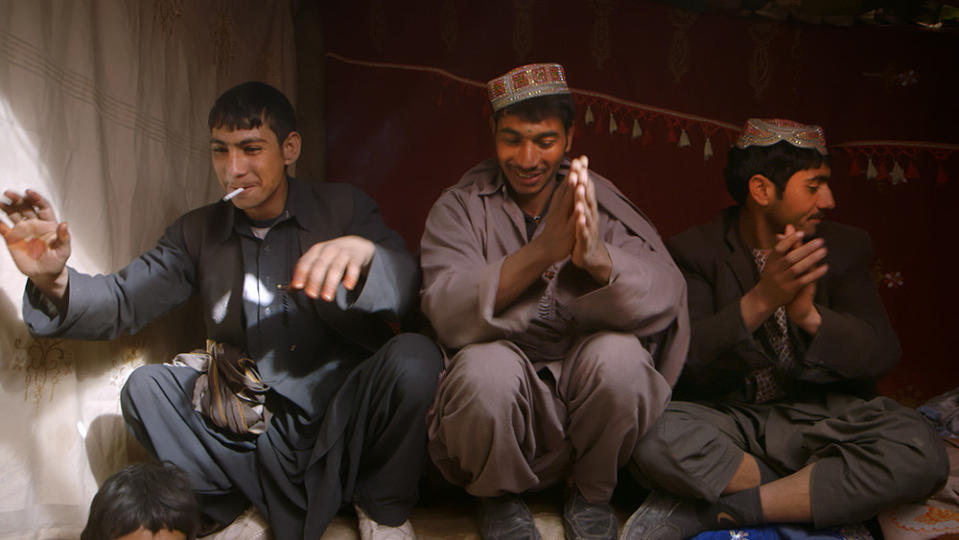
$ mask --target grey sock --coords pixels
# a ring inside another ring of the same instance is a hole
[[[728,495],[722,496],[716,503],[703,505],[698,512],[700,520],[710,529],[725,529],[755,525],[763,523],[762,507],[759,495],[759,487],[748,489]]]

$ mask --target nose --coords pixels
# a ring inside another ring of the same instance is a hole
[[[835,206],[835,201],[833,195],[829,186],[824,184],[820,187],[819,192],[819,197],[817,203],[817,207],[820,209],[833,209]]]
[[[530,141],[525,141],[520,148],[516,160],[519,166],[525,169],[535,168],[538,163],[538,155],[534,143]]]
[[[247,166],[246,160],[242,152],[234,150],[231,150],[228,159],[228,167],[227,171],[230,177],[234,178],[242,176],[246,172]]]

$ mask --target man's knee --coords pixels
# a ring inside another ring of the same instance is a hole
[[[524,365],[528,360],[510,346],[502,342],[493,342],[470,345],[459,351],[453,358],[440,390],[443,404],[456,409],[467,407],[477,412],[483,410],[488,412],[515,407],[516,402],[524,396],[524,387],[528,385],[528,367]]]
[[[706,419],[699,417],[696,413],[700,405],[683,402],[672,402],[659,419],[638,442],[633,453],[631,470],[639,481],[652,487],[659,487],[679,495],[712,501],[716,501],[742,459],[743,450]]]
[[[402,390],[405,396],[419,398],[431,402],[435,393],[440,372],[442,368],[442,355],[434,342],[421,334],[403,333],[391,338],[384,347],[382,362],[385,371],[395,382],[396,386]]]
[[[892,451],[886,460],[892,477],[892,488],[901,494],[902,501],[914,501],[924,499],[944,486],[948,478],[950,466],[943,442],[927,424],[916,413],[909,436],[894,442],[896,450]]]
[[[128,377],[121,390],[120,396],[121,402],[121,409],[125,417],[137,406],[153,402],[160,393],[163,382],[169,378],[167,371],[169,367],[161,364],[147,364],[134,369]]]
[[[617,403],[654,399],[664,407],[670,391],[669,386],[652,364],[651,356],[634,335],[627,333],[600,331],[585,339],[570,370],[571,387],[579,387],[610,396]]]

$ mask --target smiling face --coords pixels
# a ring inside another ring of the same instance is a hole
[[[525,121],[517,116],[505,113],[495,121],[494,137],[497,159],[510,187],[511,192],[522,210],[530,215],[538,215],[543,209],[552,191],[546,188],[553,185],[561,163],[572,142],[573,129],[565,130],[561,120],[556,117],[547,117],[538,122]]]
[[[792,175],[787,182],[781,197],[773,197],[767,209],[767,221],[774,232],[781,233],[787,224],[791,224],[798,230],[803,231],[806,236],[812,235],[824,216],[824,211],[835,207],[835,202],[828,181],[832,172],[828,164],[815,168],[800,170]]]
[[[277,141],[276,134],[264,123],[257,128],[232,130],[225,127],[216,127],[211,130],[210,146],[213,166],[219,182],[227,193],[239,188],[246,188],[230,201],[254,220],[268,220],[280,215],[285,207],[288,186],[284,167],[297,159],[300,149],[300,139],[298,133],[292,131],[281,144]]]

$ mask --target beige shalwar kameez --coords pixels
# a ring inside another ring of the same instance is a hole
[[[650,222],[608,181],[592,172],[600,214],[600,234],[613,261],[609,283],[601,286],[568,259],[554,264],[510,306],[494,314],[494,301],[504,260],[528,242],[523,212],[511,198],[498,163],[490,159],[469,170],[460,182],[444,191],[430,212],[420,247],[424,275],[422,306],[449,358],[430,417],[429,454],[447,479],[479,497],[541,489],[569,477],[590,502],[607,502],[615,485],[617,469],[626,463],[639,437],[656,421],[666,404],[686,356],[689,334],[685,282]],[[562,177],[568,172],[568,159],[559,172]]]

